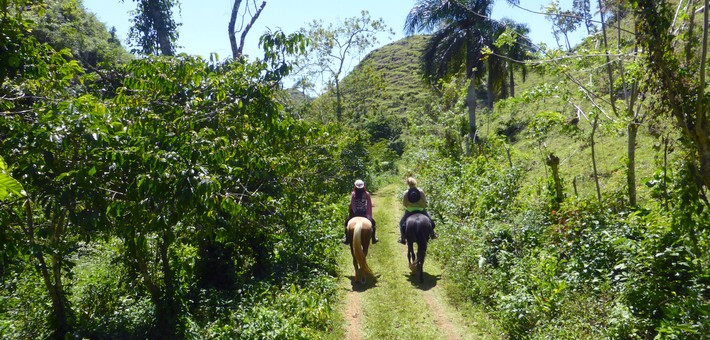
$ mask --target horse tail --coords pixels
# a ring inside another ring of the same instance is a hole
[[[428,241],[424,238],[420,243],[418,240],[417,253],[417,262],[421,264],[423,264],[425,257],[427,249]]]
[[[370,274],[372,277],[372,273],[366,261],[366,257],[363,250],[362,243],[362,230],[363,224],[361,221],[356,224],[353,235],[353,253],[359,266],[363,269],[364,273]]]
[[[430,230],[431,228],[430,224],[428,220],[424,221],[418,218],[417,225],[417,232],[416,237],[418,245],[417,250],[417,261],[423,264],[425,257],[427,249],[429,237],[429,233],[425,230]]]

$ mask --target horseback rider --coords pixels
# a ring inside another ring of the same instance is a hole
[[[432,232],[431,239],[436,239],[438,236],[433,230],[435,226],[434,222],[426,211],[427,201],[423,191],[417,188],[417,181],[412,177],[408,177],[407,182],[409,189],[403,194],[403,204],[405,208],[404,216],[400,219],[400,230],[401,236],[398,242],[402,244],[406,244],[405,229],[405,224],[408,217],[416,213],[420,213],[426,216],[431,220]]]
[[[345,237],[344,244],[350,244],[351,241],[348,237],[347,226],[349,220],[356,216],[365,217],[372,223],[372,243],[374,244],[380,241],[376,238],[376,223],[372,215],[372,207],[373,207],[370,194],[366,189],[363,181],[359,179],[355,181],[353,190],[351,194],[351,199],[349,207],[349,216],[345,223]]]

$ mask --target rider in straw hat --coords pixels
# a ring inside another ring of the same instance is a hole
[[[351,199],[349,207],[349,216],[345,223],[345,236],[344,244],[348,244],[352,241],[348,238],[347,227],[348,221],[355,216],[367,217],[372,222],[372,243],[374,244],[380,241],[376,238],[376,223],[372,216],[372,207],[373,207],[370,194],[366,189],[363,181],[359,179],[355,181],[353,190],[351,194]]]
[[[409,189],[403,194],[403,204],[405,208],[404,216],[400,219],[400,228],[401,236],[398,242],[402,244],[406,244],[405,237],[405,224],[408,217],[416,213],[420,213],[427,216],[431,221],[432,229],[436,226],[426,210],[427,202],[424,192],[417,188],[417,181],[412,177],[408,177],[407,182]],[[433,239],[437,238],[437,234],[432,230],[431,238]]]

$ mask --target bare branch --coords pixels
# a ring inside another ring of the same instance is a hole
[[[237,58],[240,56],[238,52],[239,51],[236,39],[235,33],[235,26],[238,13],[242,0],[235,0],[233,6],[228,27],[228,35],[230,40],[230,44],[232,52],[233,58]]]
[[[264,0],[258,9],[252,17],[250,21],[246,26],[242,32],[240,39],[240,43],[238,49],[238,53],[241,57],[242,53],[246,36],[260,15],[266,4],[266,0]]]
[[[537,11],[522,7],[520,5],[514,4],[513,5],[513,6],[525,11],[532,13],[537,14],[548,16],[553,16],[566,17],[578,19],[586,20],[588,19],[580,16],[579,16],[561,13],[548,13]],[[601,21],[595,20],[590,19],[589,21],[592,22],[597,23],[601,23]],[[621,30],[627,33],[633,34],[633,32],[623,29]]]

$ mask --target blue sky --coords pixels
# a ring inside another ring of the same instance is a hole
[[[396,34],[394,40],[404,37],[403,27],[406,16],[416,0],[268,0],[265,8],[255,25],[248,35],[244,52],[252,58],[262,56],[261,51],[258,47],[258,37],[268,28],[274,29],[279,28],[288,33],[294,32],[316,19],[334,23],[346,18],[360,15],[360,11],[367,10],[373,18],[383,18],[386,24],[393,29]],[[180,24],[178,45],[182,46],[178,51],[202,56],[206,58],[213,52],[224,58],[231,55],[227,32],[227,28],[233,0],[180,0],[181,5],[176,18]],[[134,0],[83,0],[84,6],[109,27],[115,26],[124,46],[130,25],[130,11],[136,7]],[[535,43],[543,42],[550,46],[557,46],[551,31],[551,23],[542,15],[533,14],[510,6],[503,0],[497,0],[492,11],[493,18],[498,19],[505,17],[528,24],[531,38]],[[538,11],[552,0],[520,0],[521,6]],[[580,28],[573,38],[573,43],[581,40],[586,31]],[[561,8],[571,8],[572,0],[559,0]],[[386,37],[380,41],[380,46],[390,42]]]

